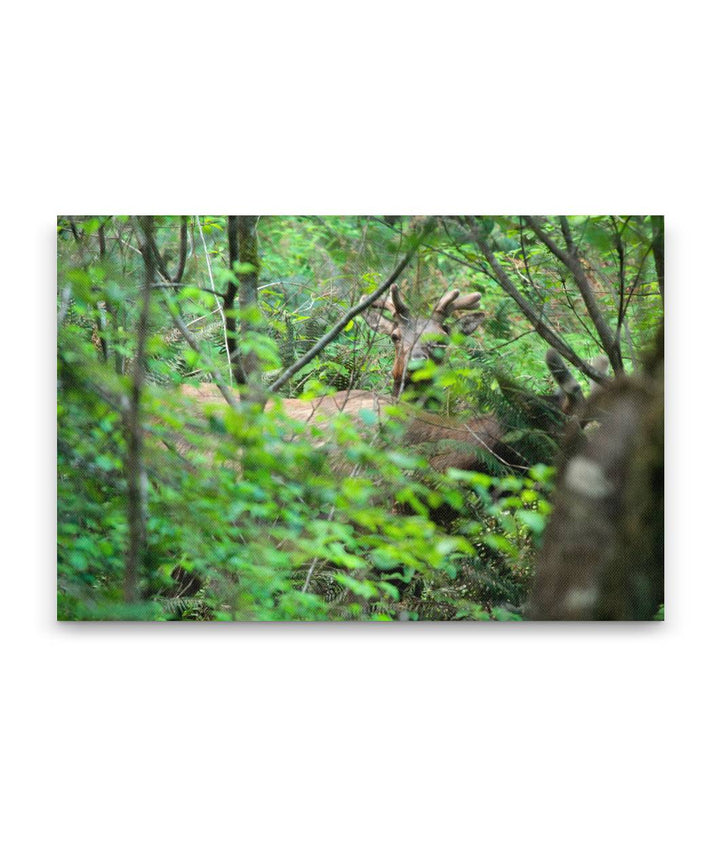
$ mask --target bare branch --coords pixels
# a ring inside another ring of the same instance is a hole
[[[596,300],[595,295],[577,254],[577,249],[572,238],[567,218],[561,216],[560,223],[568,248],[567,252],[557,245],[547,233],[543,230],[535,217],[527,216],[526,220],[538,238],[571,272],[577,284],[589,315],[597,331],[605,351],[610,358],[612,367],[616,374],[623,374],[623,369],[618,340],[609,327]]]
[[[152,284],[152,289],[162,289],[174,291],[177,291],[176,283],[156,282]],[[222,293],[212,290],[214,289],[193,285],[192,288],[198,291],[203,292],[218,297],[223,297]]]
[[[167,295],[163,294],[174,324],[190,347],[197,353],[204,357],[201,347],[182,319],[176,311],[168,299]],[[231,390],[225,385],[220,374],[212,365],[208,363],[207,369],[212,376],[215,383],[223,397],[230,407],[238,413],[240,410],[240,405],[233,395]]]
[[[410,247],[401,261],[383,284],[353,307],[304,355],[285,371],[269,387],[270,392],[276,392],[293,376],[316,356],[341,333],[353,318],[368,308],[392,286],[411,260],[421,242],[430,231],[430,227],[426,226],[419,235],[414,238]]]
[[[153,235],[151,234],[146,238],[149,242],[149,246],[154,258],[154,263],[158,271],[164,280],[171,283],[173,281],[168,271]]]
[[[659,289],[662,298],[664,299],[664,217],[661,215],[655,215],[651,217],[652,229],[652,247]]]
[[[230,380],[233,376],[232,371],[232,366],[231,353],[227,335],[227,325],[222,303],[220,302],[219,295],[215,288],[210,259],[202,227],[199,216],[195,216],[202,243],[212,291],[216,298],[216,303],[222,319],[225,348],[228,361],[228,368]]]
[[[602,385],[608,383],[597,370],[581,359],[569,345],[548,325],[516,287],[508,275],[499,263],[495,255],[485,239],[481,237],[477,226],[473,224],[471,230],[476,243],[495,274],[496,280],[507,294],[513,299],[541,337],[564,357],[586,375]]]
[[[182,279],[187,259],[187,238],[188,234],[187,215],[182,215],[181,218],[180,243],[178,266],[176,273],[172,281],[176,283],[180,283]]]

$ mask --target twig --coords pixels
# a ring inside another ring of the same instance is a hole
[[[527,330],[512,338],[504,341],[500,344],[492,348],[486,350],[485,353],[490,354],[499,351],[503,349],[514,342],[528,335],[538,332],[534,329]]]
[[[181,222],[180,243],[178,267],[173,281],[176,283],[180,283],[184,273],[187,257],[187,236],[188,232],[187,225],[187,215],[181,215]]]
[[[162,289],[171,290],[177,293],[178,289],[177,283],[172,282],[157,282],[152,284],[152,288],[157,289]],[[216,296],[223,296],[222,294],[210,288],[207,288],[200,286],[193,285],[192,288],[202,292]]]
[[[570,295],[565,281],[565,277],[561,275],[560,279],[562,287],[563,294],[568,307],[579,324],[587,334],[590,340],[602,350],[602,345],[598,341],[586,323],[581,317],[577,311]]]
[[[233,377],[232,370],[231,356],[229,344],[227,337],[227,326],[224,312],[215,288],[214,279],[212,273],[208,250],[198,215],[196,215],[196,221],[203,246],[205,256],[208,270],[209,277],[213,293],[220,312],[223,324],[223,331],[225,347],[228,360],[229,377],[231,382]]]
[[[396,268],[380,287],[367,296],[346,313],[340,321],[326,334],[304,355],[285,371],[269,388],[269,392],[276,392],[295,374],[308,363],[342,332],[349,322],[356,316],[372,305],[378,298],[384,294],[397,279],[411,260],[421,242],[429,230],[426,226],[419,236],[413,240],[412,245]]]
[[[508,275],[502,267],[486,241],[481,236],[477,227],[473,226],[472,230],[475,241],[495,274],[496,280],[507,294],[512,298],[541,337],[587,376],[605,387],[607,380],[594,368],[581,359],[576,353],[538,314],[533,307],[518,290]]]
[[[481,273],[491,279],[493,278],[483,265],[471,261],[466,258],[460,257],[438,247],[423,243],[422,247],[431,248],[435,254],[445,257],[473,271]],[[382,225],[399,235],[402,235],[402,230],[395,227],[376,217],[370,217],[369,219]],[[445,218],[442,218],[443,226],[447,233],[447,228],[445,224]],[[455,245],[455,248],[462,253],[462,249]]]
[[[596,299],[591,285],[579,259],[567,219],[561,216],[560,223],[567,247],[567,252],[559,247],[553,240],[541,227],[536,217],[527,215],[526,220],[537,237],[567,268],[572,273],[592,321],[598,333],[603,347],[609,358],[616,375],[623,373],[623,369],[618,338],[614,336],[602,313]]]
[[[188,322],[187,326],[189,327],[207,318],[211,317],[220,310],[216,309],[211,312],[207,314],[194,319]]]
[[[663,216],[652,215],[651,219],[652,237],[651,241],[656,271],[658,286],[661,296],[664,300],[664,220]]]
[[[174,324],[177,328],[190,347],[200,355],[204,356],[199,344],[169,301],[167,295],[163,294]],[[222,395],[225,400],[234,411],[239,412],[240,408],[239,402],[235,399],[230,389],[225,385],[220,374],[212,365],[208,365],[208,370]]]
[[[316,555],[313,559],[307,573],[305,581],[301,590],[302,594],[307,591],[311,578],[318,561],[318,556]],[[336,505],[334,503],[327,516],[327,522],[331,522],[333,518],[336,509]],[[354,478],[360,470],[360,464],[356,464],[352,470],[349,477]]]

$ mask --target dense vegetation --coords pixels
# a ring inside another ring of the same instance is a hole
[[[549,345],[559,352],[587,391],[597,353],[606,354],[613,375],[636,371],[662,320],[663,264],[661,217],[121,217],[59,217],[58,222],[58,616],[64,619],[304,620],[482,619],[519,620],[533,580],[535,557],[552,505],[553,473],[566,420],[544,357]],[[481,293],[482,327],[467,337],[457,330],[437,344],[443,356],[412,367],[398,404],[319,418],[302,416],[340,390],[366,390],[384,402],[392,390],[393,343],[359,306],[371,294],[391,295],[394,282],[415,316],[425,315],[449,289]],[[457,446],[442,438],[415,435],[419,415],[446,424],[493,413],[502,427],[503,454],[481,443],[472,449],[477,465],[454,465]],[[447,454],[450,466],[434,463]]]

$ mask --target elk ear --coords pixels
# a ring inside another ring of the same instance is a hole
[[[463,315],[457,320],[457,326],[462,333],[467,336],[472,334],[481,324],[486,319],[486,312],[477,312]]]
[[[546,352],[546,363],[564,398],[560,407],[566,414],[572,414],[578,411],[584,402],[584,396],[579,383],[570,371],[558,352],[553,347]]]
[[[374,330],[383,333],[387,335],[391,335],[396,326],[394,322],[388,320],[378,312],[373,310],[367,310],[363,317],[367,324]]]
[[[604,377],[608,377],[609,363],[609,358],[604,354],[600,354],[588,362],[590,366],[595,369]],[[600,384],[591,379],[590,382],[590,393],[593,393],[603,388]]]

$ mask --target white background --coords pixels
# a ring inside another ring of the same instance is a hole
[[[717,556],[716,366],[718,270],[717,28],[698,2],[511,3],[256,3],[78,3],[14,5],[3,14],[2,298],[4,325],[2,689],[3,851],[11,854],[396,853],[704,854],[717,847]],[[633,626],[431,625],[421,626],[62,626],[54,622],[55,542],[55,215],[65,213],[460,213],[664,213],[667,217],[667,622]]]

